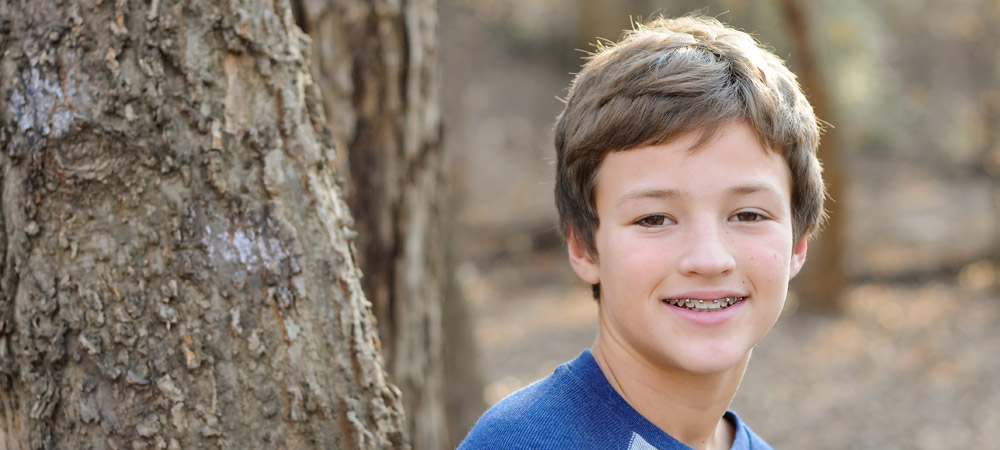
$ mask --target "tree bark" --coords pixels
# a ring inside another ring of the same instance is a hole
[[[393,382],[400,386],[408,419],[407,426],[415,449],[451,448],[447,424],[448,399],[444,387],[444,326],[442,318],[448,280],[447,248],[448,192],[445,185],[437,79],[437,21],[436,0],[298,0],[301,25],[313,37],[314,77],[320,86],[327,109],[353,111],[351,115],[330,116],[334,139],[346,149],[339,164],[348,167],[348,198],[359,232],[357,240],[364,287],[374,305],[388,372]],[[447,300],[458,305],[460,299]]]
[[[335,177],[333,139],[318,91],[309,74],[310,41],[295,25],[288,2],[84,0],[0,0],[0,198],[3,222],[0,232],[0,448],[407,448],[399,391],[386,381],[370,306],[363,294],[353,248],[354,225]],[[347,107],[330,111],[334,118],[355,114]]]

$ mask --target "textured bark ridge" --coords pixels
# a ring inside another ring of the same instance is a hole
[[[351,242],[354,225],[333,175],[333,142],[318,91],[309,74],[310,40],[295,26],[287,1],[257,1],[0,0],[0,177],[3,226],[0,241],[0,448],[406,448],[399,391],[385,380],[369,303],[362,293]]]
[[[436,0],[297,0],[300,24],[313,37],[314,75],[322,89],[326,110],[351,111],[329,119],[334,138],[345,150],[339,163],[349,168],[349,203],[357,221],[359,257],[365,276],[363,285],[374,306],[389,375],[402,390],[411,439],[415,449],[432,450],[450,447],[446,416],[444,333],[461,340],[442,319],[446,300],[460,306],[458,298],[446,299],[447,194],[444,172],[437,76],[437,23]]]

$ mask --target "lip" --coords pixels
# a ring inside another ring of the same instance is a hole
[[[722,325],[728,322],[738,315],[745,308],[751,296],[730,290],[704,290],[702,291],[690,291],[671,295],[661,299],[661,304],[685,322],[704,327],[713,327]],[[722,310],[708,312],[702,311],[696,311],[674,306],[664,300],[668,299],[685,298],[705,300],[711,300],[728,297],[740,297],[744,299]]]

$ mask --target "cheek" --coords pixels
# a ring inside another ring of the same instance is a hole
[[[789,269],[791,261],[791,254],[792,250],[789,245],[780,239],[774,239],[757,243],[746,248],[747,261],[749,265],[746,270],[751,273],[756,274],[758,279],[763,279],[788,282],[789,274]]]
[[[635,290],[641,286],[645,286],[656,280],[667,263],[666,259],[670,253],[668,249],[659,247],[653,242],[649,242],[638,239],[629,239],[620,235],[614,246],[608,246],[606,252],[602,254],[602,284],[617,286],[621,289]]]

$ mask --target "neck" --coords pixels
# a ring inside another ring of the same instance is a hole
[[[696,450],[731,449],[735,429],[723,417],[738,388],[749,359],[749,353],[732,369],[724,372],[711,374],[694,374],[678,368],[665,368],[630,354],[629,350],[600,335],[592,348],[592,354],[611,385],[635,410],[655,425],[681,442]]]

